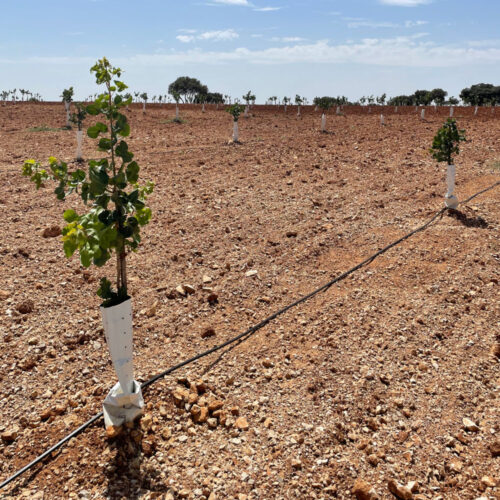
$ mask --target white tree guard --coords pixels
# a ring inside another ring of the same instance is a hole
[[[325,113],[323,113],[321,119],[321,132],[325,132],[326,128],[326,117]]]
[[[424,120],[425,118],[425,109],[424,107],[421,111],[421,119]]]
[[[297,116],[300,117],[301,115],[301,110],[300,105],[298,105]]]
[[[82,159],[82,150],[83,134],[83,130],[77,130],[76,133],[77,145],[76,156],[76,160],[79,161]]]
[[[380,116],[380,123],[381,125],[385,125],[385,121],[384,116],[382,113]]]
[[[474,115],[477,115],[478,111],[478,106],[475,106]]]
[[[244,115],[245,118],[248,118],[249,107],[248,104],[245,108]]]
[[[202,108],[202,112],[205,113],[205,103],[203,103]]]
[[[179,107],[177,103],[176,104],[176,120],[179,120]]]
[[[145,113],[146,107],[146,103],[144,100],[143,104],[143,108],[142,109],[143,113]]]
[[[110,426],[118,427],[127,422],[133,421],[137,416],[141,414],[144,403],[140,386],[133,378],[133,347],[132,324],[132,313],[131,300],[130,299],[118,305],[106,308],[101,307],[104,331],[114,368],[118,378],[118,383],[111,389],[103,403],[103,410],[106,428]]]
[[[70,102],[66,101],[64,102],[66,113],[66,126],[69,127],[70,127]]]
[[[451,105],[450,110],[449,116],[452,117],[454,116],[454,107],[452,106]]]
[[[238,123],[239,122],[235,121],[233,123],[233,142],[238,142],[239,138],[239,132]]]
[[[454,193],[455,187],[456,169],[454,165],[447,165],[447,175],[446,179],[447,185],[447,192],[445,196],[445,206],[449,208],[453,209],[457,208],[458,204],[458,200]]]
[[[336,111],[336,115],[340,115],[340,108],[341,107],[337,106]]]
[[[399,112],[398,111],[398,106],[395,106],[395,113]]]

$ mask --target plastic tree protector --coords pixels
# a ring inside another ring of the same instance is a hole
[[[321,132],[325,132],[326,128],[326,117],[325,113],[323,113],[321,119]]]
[[[382,113],[380,116],[380,123],[381,125],[385,125],[384,115]]]
[[[447,192],[445,196],[445,203],[446,207],[453,209],[457,208],[458,204],[458,200],[454,193],[455,185],[456,169],[454,165],[447,165],[447,179],[446,177],[447,184]]]
[[[66,112],[66,125],[69,129],[70,125],[70,103],[69,101],[65,101],[64,103]]]
[[[82,157],[82,148],[83,134],[83,130],[77,130],[76,132],[77,144],[76,159],[77,161],[81,161]]]
[[[233,142],[238,142],[239,138],[239,132],[238,123],[239,122],[235,121],[233,123]]]
[[[144,403],[140,386],[133,378],[133,351],[131,298],[118,305],[101,309],[104,331],[114,368],[118,378],[118,383],[110,390],[103,403],[103,408],[105,427],[119,427],[127,422],[131,422],[141,414]]]
[[[449,116],[452,117],[454,116],[454,108],[452,105],[450,108],[450,112]]]
[[[421,111],[421,119],[424,120],[425,118],[425,109],[424,107]]]

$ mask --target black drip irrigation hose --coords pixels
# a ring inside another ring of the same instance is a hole
[[[325,284],[281,309],[245,331],[221,344],[215,346],[157,374],[141,384],[141,388],[145,388],[151,385],[160,379],[180,369],[181,368],[222,349],[236,342],[242,342],[272,321],[289,310],[306,301],[318,294],[327,290],[335,284],[343,280],[358,270],[374,261],[378,257],[394,247],[418,233],[423,231],[428,227],[445,212],[449,209],[444,207],[433,216],[426,222],[409,233],[391,243],[347,271],[346,271]],[[62,446],[71,439],[79,434],[103,417],[103,412],[101,411],[62,439],[31,462],[19,470],[0,484],[1,490],[24,473],[42,461]],[[500,181],[497,182],[482,190],[474,194],[465,200],[458,204],[463,205],[480,195],[495,188],[500,185]]]

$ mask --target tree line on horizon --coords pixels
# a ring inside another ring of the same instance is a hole
[[[386,93],[379,96],[370,95],[362,97],[356,101],[350,101],[346,96],[331,97],[327,96],[317,97],[312,101],[315,106],[320,99],[327,99],[331,101],[331,105],[366,105],[425,106],[433,104],[438,106],[447,105],[457,105],[462,101],[464,105],[479,106],[495,106],[500,105],[500,87],[487,83],[479,83],[463,89],[459,94],[460,100],[452,95],[447,99],[448,93],[439,87],[432,90],[417,90],[412,94],[395,96],[388,99]],[[153,96],[152,101],[161,103],[169,101],[169,94],[177,103],[216,104],[231,104],[231,97],[218,92],[209,91],[207,85],[202,84],[199,79],[186,76],[181,76],[171,83],[168,87],[168,95]],[[36,102],[43,100],[40,94],[35,94],[23,89],[19,89],[21,100]],[[14,102],[18,100],[17,89],[0,91],[0,97],[4,103],[9,99]],[[274,96],[266,100],[266,104],[291,104],[291,98],[285,97],[281,100]],[[148,101],[147,92],[134,92],[132,99],[136,101]],[[247,97],[251,95],[251,102],[255,104],[255,96],[250,92],[242,97],[249,104]],[[295,104],[307,104],[307,98],[296,99]],[[87,100],[92,101],[93,96],[89,96]],[[240,102],[236,98],[234,102]]]

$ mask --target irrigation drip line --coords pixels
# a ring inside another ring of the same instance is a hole
[[[224,342],[179,363],[157,374],[141,384],[141,388],[146,388],[159,380],[183,367],[237,342],[241,343],[275,319],[291,309],[320,293],[326,291],[335,284],[345,279],[358,270],[374,261],[379,256],[416,234],[425,230],[449,208],[443,207],[425,223],[400,238],[389,244],[347,271],[334,278],[328,282],[269,316],[257,324],[251,327],[244,332]],[[102,410],[57,443],[0,484],[0,490],[37,464],[41,462],[71,439],[79,434],[104,416]],[[458,204],[463,205],[480,195],[500,185],[500,180],[488,187],[474,194]]]

